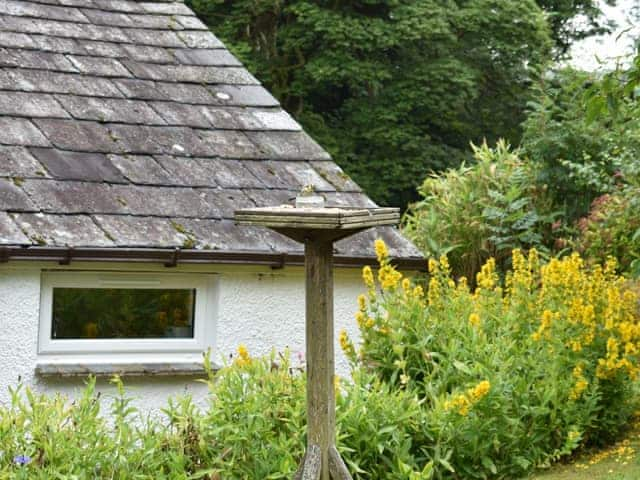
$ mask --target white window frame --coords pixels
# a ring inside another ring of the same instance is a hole
[[[84,361],[83,356],[90,357],[95,362],[103,362],[115,357],[127,361],[148,361],[152,356],[158,361],[168,362],[185,360],[185,356],[202,359],[201,354],[215,345],[215,329],[217,317],[218,283],[216,275],[195,273],[181,274],[168,273],[108,272],[44,271],[41,277],[41,291],[38,353],[40,357],[46,356],[61,359],[77,358],[78,361]],[[53,288],[91,288],[194,289],[196,293],[194,317],[194,334],[192,338],[128,339],[52,339]]]

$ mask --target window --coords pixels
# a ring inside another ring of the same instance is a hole
[[[105,356],[112,355],[119,356],[127,361],[158,361],[169,362],[185,358],[184,354],[191,354],[193,358],[201,359],[200,354],[214,344],[216,298],[215,276],[199,274],[135,273],[55,271],[43,273],[42,284],[39,342],[39,355],[44,356],[55,356],[55,359],[88,356],[100,361],[105,361]]]

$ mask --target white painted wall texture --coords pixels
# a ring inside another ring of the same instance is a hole
[[[267,354],[274,348],[281,350],[289,346],[294,358],[304,351],[304,273],[302,268],[293,267],[277,270],[261,267],[246,267],[188,266],[169,270],[174,273],[195,272],[220,274],[218,316],[216,323],[216,351],[212,353],[215,361],[234,352],[240,343],[245,344],[252,355]],[[38,356],[38,333],[41,272],[43,268],[59,269],[58,265],[37,265],[13,262],[0,267],[0,388],[0,403],[9,402],[8,386],[16,386],[19,380],[40,392],[54,393],[59,392],[72,398],[83,387],[83,378],[43,378],[34,374]],[[206,402],[207,393],[206,386],[189,377],[132,377],[124,379],[128,391],[137,407],[144,411],[157,411],[166,404],[167,398],[186,392],[192,394],[199,405]],[[356,296],[364,290],[358,269],[338,269],[335,275],[335,305],[336,339],[339,331],[344,327],[356,340],[358,331],[354,316],[357,306]],[[76,269],[135,271],[136,266],[86,264],[72,266]],[[336,362],[338,374],[347,376],[349,364],[336,344]],[[114,393],[106,380],[101,380],[97,386],[107,401]],[[137,266],[145,271],[155,271],[159,275],[169,271],[160,267]]]

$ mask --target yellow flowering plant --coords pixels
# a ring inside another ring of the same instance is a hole
[[[466,278],[453,278],[446,257],[428,262],[427,290],[406,278],[389,263],[385,248],[377,241],[375,249],[381,266],[376,283],[367,269],[363,273],[369,294],[359,299],[357,316],[363,342],[357,346],[345,337],[344,348],[355,369],[367,369],[397,388],[414,392],[422,399],[425,419],[423,451],[444,452],[445,463],[434,460],[434,478],[450,478],[451,467],[459,478],[520,478],[534,467],[566,456],[582,445],[606,441],[623,427],[635,408],[633,391],[640,371],[638,363],[640,348],[640,322],[638,316],[638,298],[624,278],[617,275],[615,262],[611,260],[602,266],[588,266],[578,254],[543,262],[536,251],[512,251],[511,269],[501,276],[491,258],[480,268],[472,289]]]

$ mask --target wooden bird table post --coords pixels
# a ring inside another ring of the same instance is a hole
[[[236,222],[240,225],[260,226],[267,227],[305,245],[306,295],[307,409],[307,450],[299,470],[294,478],[298,480],[347,480],[352,478],[335,446],[334,327],[333,308],[333,242],[375,226],[398,224],[400,210],[393,208],[378,208],[370,209],[281,206],[238,210],[235,214]]]

